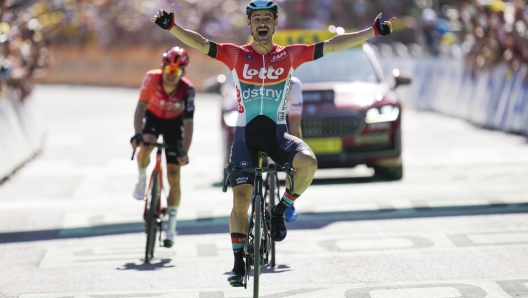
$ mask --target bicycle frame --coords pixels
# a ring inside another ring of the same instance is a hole
[[[249,225],[244,248],[245,252],[246,266],[245,274],[243,280],[243,285],[247,290],[247,282],[249,278],[249,273],[253,264],[254,289],[252,297],[259,297],[260,266],[265,265],[269,263],[269,253],[272,247],[272,241],[268,224],[265,220],[266,203],[262,194],[263,182],[262,173],[275,173],[278,171],[282,171],[286,172],[289,178],[290,188],[293,192],[293,169],[289,164],[285,164],[283,168],[278,170],[276,167],[271,167],[263,168],[262,164],[263,160],[266,156],[264,152],[258,152],[258,167],[252,168],[235,167],[232,163],[225,170],[225,177],[222,191],[227,192],[227,185],[231,172],[236,171],[255,173],[254,186],[251,208],[251,214],[249,218]]]
[[[149,185],[148,189],[151,189],[153,185],[153,179],[155,175],[156,171],[158,174],[159,194],[158,207],[157,214],[158,214],[157,218],[159,218],[161,213],[161,195],[163,187],[163,172],[161,164],[162,158],[162,149],[158,147],[156,154],[156,161],[154,169],[152,171],[150,178]],[[145,197],[145,201],[144,212],[143,217],[145,218],[148,207],[148,201],[147,197]]]

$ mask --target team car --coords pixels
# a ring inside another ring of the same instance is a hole
[[[393,77],[390,82],[384,75],[378,62],[374,48],[366,43],[357,47],[331,53],[315,61],[303,64],[294,72],[294,76],[301,80],[304,101],[301,124],[303,139],[312,149],[317,157],[319,169],[354,167],[361,164],[373,168],[376,176],[388,180],[398,180],[403,178],[401,115],[402,105],[394,88],[411,82],[410,78],[399,74],[397,70],[393,70]],[[231,145],[234,137],[234,128],[238,112],[238,106],[233,77],[227,72],[205,83],[206,89],[218,91],[222,97],[221,113],[224,156],[225,163],[228,164]],[[302,35],[286,31],[280,37],[274,36],[274,41],[279,44],[316,42],[330,37],[315,33]],[[309,38],[298,38],[302,36]]]

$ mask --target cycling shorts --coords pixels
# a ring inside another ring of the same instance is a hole
[[[298,152],[311,149],[305,142],[298,138],[287,133],[287,129],[286,125],[277,124],[267,116],[259,115],[253,119],[244,127],[236,127],[234,139],[231,149],[230,160],[235,166],[248,167],[258,167],[258,151],[264,151],[277,165],[282,166],[286,163],[293,165],[293,161],[294,157]],[[255,174],[244,172],[232,172],[229,179],[231,187],[243,184],[248,184],[253,185]]]
[[[170,148],[165,148],[166,163],[171,164],[179,164],[177,157],[181,156],[176,148],[178,141],[182,141],[183,129],[183,122],[181,117],[176,118],[172,119],[161,119],[157,117],[151,112],[147,110],[143,129],[143,134],[153,134],[157,139],[161,133],[163,137],[165,144],[171,146]]]

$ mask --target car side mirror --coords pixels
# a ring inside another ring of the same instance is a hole
[[[409,75],[403,74],[397,69],[393,69],[392,75],[393,74],[395,81],[395,83],[394,88],[398,88],[397,87],[402,85],[406,85],[410,84],[412,80],[411,79]]]

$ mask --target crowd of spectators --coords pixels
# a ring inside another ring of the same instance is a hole
[[[387,38],[373,38],[372,42],[401,54],[419,54],[464,56],[471,73],[494,66],[500,62],[507,62],[514,71],[527,64],[528,54],[528,35],[526,31],[528,16],[525,0],[274,0],[280,6],[279,29],[325,29],[332,25],[344,28],[348,31],[367,28],[371,25],[375,16],[380,12],[384,12],[384,19],[396,16],[396,20],[393,24],[394,32]],[[11,44],[29,44],[31,55],[26,64],[38,64],[37,52],[47,50],[38,44],[42,41],[51,45],[83,46],[96,44],[102,47],[125,47],[137,45],[172,45],[178,42],[164,31],[157,28],[150,20],[161,7],[167,10],[174,2],[176,21],[185,28],[199,32],[205,37],[218,42],[231,42],[243,45],[248,39],[249,31],[246,25],[245,7],[250,0],[29,0],[0,0],[4,5],[1,30],[7,30]],[[15,47],[22,51],[22,45]]]
[[[499,1],[501,0],[475,0],[464,3],[461,7],[461,18],[467,31],[462,44],[466,65],[471,74],[474,75],[483,70],[494,68],[498,63],[506,63],[509,69],[509,73],[512,74],[518,71],[522,68],[528,67],[528,12],[526,0]],[[528,71],[524,81],[528,83]]]
[[[13,88],[16,98],[23,101],[32,91],[34,79],[45,75],[48,70],[49,56],[49,50],[47,47],[43,32],[41,31],[42,27],[39,23],[25,7],[16,3],[8,1],[0,1],[0,91],[3,97],[9,85]]]

